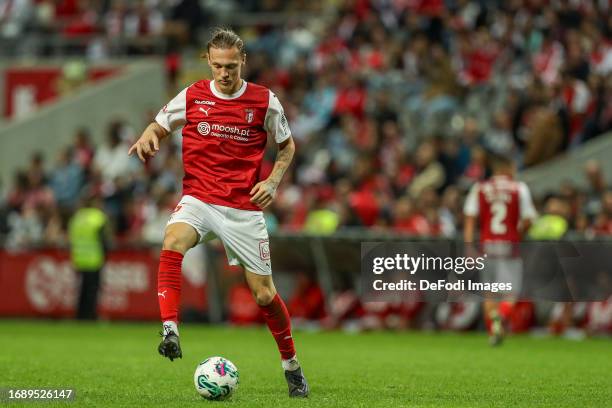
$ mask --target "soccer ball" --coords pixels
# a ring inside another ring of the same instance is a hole
[[[229,398],[238,386],[239,382],[239,374],[235,365],[230,361],[222,357],[217,356],[208,358],[200,363],[196,368],[194,375],[194,380],[196,391],[204,398],[211,400],[221,400]]]

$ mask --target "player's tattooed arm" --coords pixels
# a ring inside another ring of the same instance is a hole
[[[278,145],[279,148],[273,169],[268,179],[275,183],[276,187],[279,185],[287,169],[291,163],[293,156],[295,152],[295,145],[293,140],[290,136],[286,141],[283,142]]]
[[[287,169],[291,163],[295,150],[295,145],[293,140],[290,136],[288,139],[277,145],[279,149],[277,154],[272,172],[268,178],[256,184],[250,192],[251,197],[250,201],[264,209],[270,205],[275,197],[276,191]]]
[[[159,149],[159,142],[170,134],[169,132],[156,122],[151,122],[143,132],[139,139],[131,146],[128,152],[128,156],[136,152],[140,160],[145,163],[149,157],[154,157]]]

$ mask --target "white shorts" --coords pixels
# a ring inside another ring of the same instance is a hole
[[[268,234],[262,211],[242,210],[219,205],[205,203],[191,196],[187,195],[182,197],[175,211],[171,216],[167,225],[181,222],[191,225],[197,232],[199,236],[199,243],[211,240],[218,237],[222,241],[225,248],[229,265],[241,265],[249,271],[262,275],[271,275],[271,265]]]

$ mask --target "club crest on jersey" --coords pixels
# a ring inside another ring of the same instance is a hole
[[[254,117],[254,109],[245,109],[245,121],[246,119],[247,123],[251,123],[253,121]]]

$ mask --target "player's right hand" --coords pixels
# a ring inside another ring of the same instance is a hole
[[[138,140],[138,141],[131,146],[128,152],[129,157],[135,152],[136,152],[140,160],[144,163],[149,157],[154,157],[159,150],[159,140],[157,135],[153,132],[145,132]]]

